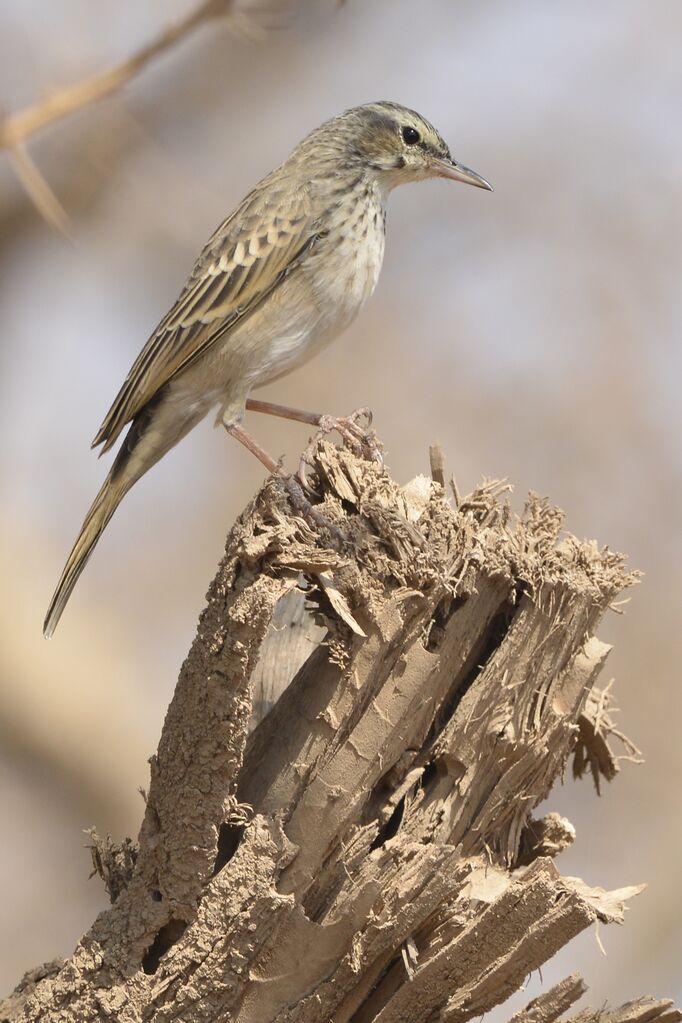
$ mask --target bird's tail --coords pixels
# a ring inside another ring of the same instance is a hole
[[[203,418],[211,404],[210,398],[203,401],[174,401],[162,390],[136,414],[113,463],[111,470],[87,514],[79,535],[67,561],[48,609],[43,628],[45,638],[51,637],[80,575],[105,528],[122,499],[135,482]]]
[[[118,505],[129,487],[129,482],[119,473],[115,473],[115,465],[96,497],[87,514],[78,537],[69,556],[49,605],[43,627],[43,633],[46,638],[51,637],[73,590],[92,552]]]
[[[160,435],[149,429],[162,402],[160,397],[149,403],[137,414],[119,450],[109,473],[86,516],[77,539],[69,556],[50,603],[43,626],[43,634],[47,639],[52,636],[77,581],[105,528],[122,499],[130,488],[158,459],[174,442],[176,438]]]

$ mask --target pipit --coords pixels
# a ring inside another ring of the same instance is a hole
[[[313,130],[278,168],[263,179],[212,235],[195,264],[183,291],[139,353],[93,442],[103,453],[112,447],[127,424],[131,424],[102,487],[89,510],[50,603],[44,625],[45,636],[52,635],[82,569],[120,501],[135,482],[217,405],[218,421],[271,471],[288,481],[290,495],[301,508],[306,504],[302,491],[241,425],[247,409],[337,429],[351,442],[359,437],[357,423],[249,399],[249,392],[288,373],[328,345],[351,322],[375,289],[384,253],[386,199],[390,190],[401,184],[439,176],[491,190],[484,178],[455,161],[440,133],[419,114],[394,103],[378,102],[350,109]]]

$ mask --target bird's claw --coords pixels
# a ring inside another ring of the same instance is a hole
[[[367,458],[376,461],[382,468],[384,464],[383,457],[376,441],[376,436],[371,427],[373,417],[371,411],[367,408],[362,408],[344,417],[335,417],[328,415],[321,416],[318,425],[318,433],[307,450],[306,456],[316,444],[320,437],[333,432],[338,433],[345,445],[358,456]]]
[[[370,429],[373,417],[372,412],[367,408],[362,408],[345,417],[336,417],[329,415],[320,415],[318,422],[318,430],[301,456],[296,478],[305,492],[315,497],[321,497],[308,482],[307,469],[315,466],[315,450],[320,439],[332,432],[338,433],[344,444],[359,457],[365,457],[375,461],[383,468],[384,460],[376,441],[375,433]]]
[[[321,495],[311,486],[307,476],[307,468],[314,468],[314,461],[312,457],[311,446],[309,446],[302,454],[299,461],[299,465],[296,474],[296,480],[301,486],[304,492],[310,496],[320,499]]]
[[[373,411],[368,407],[361,407],[360,409],[356,410],[347,417],[351,421],[360,426],[360,422],[363,418],[365,421],[365,432],[369,431],[373,422]]]
[[[368,458],[375,461],[383,468],[384,464],[383,456],[376,440],[376,434],[372,428],[373,414],[369,408],[364,407],[336,421],[335,428],[346,442],[344,429],[350,433],[360,449],[359,453]]]
[[[281,478],[283,485],[295,510],[312,525],[327,532],[337,548],[343,549],[346,543],[346,539],[340,529],[315,508],[309,502],[298,479],[289,476]]]

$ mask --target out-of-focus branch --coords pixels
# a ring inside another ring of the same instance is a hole
[[[68,216],[56,195],[24,148],[25,141],[42,129],[70,115],[119,91],[154,59],[175,45],[200,25],[213,18],[228,14],[233,4],[233,0],[204,0],[183,18],[167,27],[155,40],[140,49],[126,60],[105,71],[55,91],[41,101],[5,117],[0,123],[0,147],[9,150],[18,179],[36,209],[48,224],[65,235],[68,231]]]
[[[46,180],[28,154],[23,145],[15,145],[10,151],[12,162],[16,173],[26,193],[37,210],[48,224],[63,234],[68,234],[69,218],[64,208]]]
[[[51,124],[120,90],[155,58],[171,48],[202,24],[215,17],[227,14],[232,4],[232,0],[204,0],[183,18],[165,28],[157,38],[120,63],[106,70],[68,86],[58,89],[41,101],[5,117],[0,123],[0,147],[15,150],[31,136]]]

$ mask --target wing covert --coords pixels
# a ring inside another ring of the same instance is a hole
[[[135,361],[91,446],[103,445],[102,453],[114,444],[122,429],[164,384],[204,352],[278,286],[286,275],[309,250],[317,238],[306,186],[283,179],[276,183],[266,178],[212,235],[198,259],[181,294],[148,340]]]

